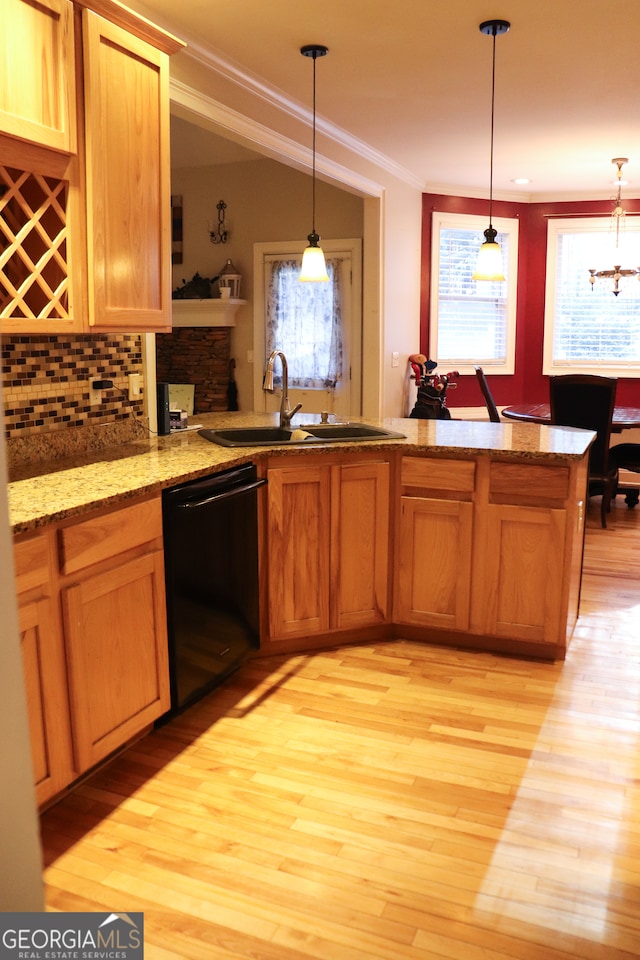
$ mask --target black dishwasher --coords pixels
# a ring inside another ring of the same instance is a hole
[[[171,687],[171,714],[207,694],[239,667],[249,652],[259,644],[258,548],[257,531],[257,491],[267,480],[258,479],[255,465],[250,463],[165,490],[162,494],[167,608]]]

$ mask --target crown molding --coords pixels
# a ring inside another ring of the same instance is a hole
[[[210,123],[216,132],[270,157],[287,163],[305,172],[311,171],[312,164],[308,148],[262,124],[249,118],[183,83],[172,79],[170,83],[170,96],[172,104],[181,109],[174,111],[186,119],[195,116]],[[366,196],[381,197],[384,193],[384,186],[316,152],[316,172],[318,176],[336,183],[352,192]]]
[[[312,113],[309,109],[275,88],[269,86],[260,78],[254,75],[239,64],[230,61],[211,48],[204,47],[197,42],[188,41],[187,48],[180,52],[180,56],[189,58],[239,87],[247,94],[262,101],[311,128],[313,120]],[[316,130],[328,139],[398,180],[420,191],[424,190],[424,183],[422,179],[386,155],[376,150],[368,144],[352,136],[348,132],[319,116],[316,116]],[[379,195],[380,186],[374,195]],[[309,162],[305,166],[312,166]],[[256,123],[256,127],[262,126]]]

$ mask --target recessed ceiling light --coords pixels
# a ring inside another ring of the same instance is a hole
[[[530,183],[531,182],[529,178],[519,177],[521,178],[516,178],[511,181],[514,183],[520,185],[525,185]]]

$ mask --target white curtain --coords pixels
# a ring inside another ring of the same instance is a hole
[[[329,282],[299,282],[300,259],[270,259],[266,262],[266,319],[265,342],[267,355],[274,349],[280,350],[287,356],[290,387],[324,389],[333,387],[343,379],[343,339],[341,297],[340,258],[326,258]]]

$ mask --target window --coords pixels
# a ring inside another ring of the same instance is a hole
[[[265,259],[266,296],[265,301],[265,346],[267,355],[274,349],[282,350],[287,357],[289,369],[289,387],[312,389],[334,388],[344,377],[342,306],[340,258],[325,257],[329,282],[299,282],[301,256],[289,259],[268,255]]]
[[[492,219],[502,251],[506,278],[504,282],[475,281],[471,279],[487,225],[487,218],[434,212],[432,222],[432,266],[429,356],[437,361],[441,370],[455,369],[462,373],[473,373],[473,365],[479,363],[493,374],[514,374],[518,239],[518,221],[501,218]]]
[[[638,268],[640,264],[640,218],[626,218],[617,252],[609,218],[551,219],[548,223],[544,353],[543,373],[551,375],[572,372],[631,377],[640,377],[640,281],[632,277],[621,280],[619,296],[613,294],[613,279],[597,279],[593,287],[589,281],[589,269],[611,269],[617,264],[623,268]]]

